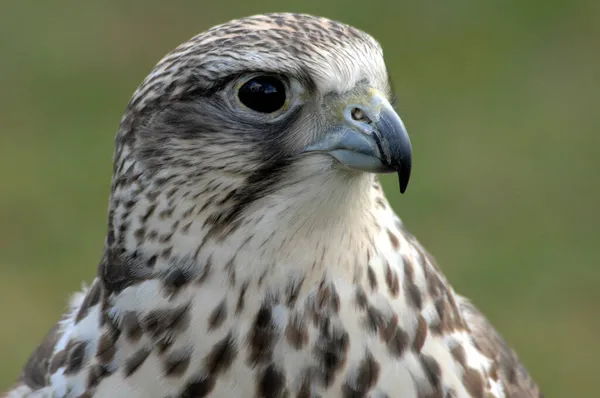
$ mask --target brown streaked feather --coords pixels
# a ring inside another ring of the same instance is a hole
[[[28,386],[34,390],[36,390],[48,385],[48,377],[52,356],[56,345],[61,336],[60,322],[57,322],[49,331],[41,343],[27,361],[19,378],[19,382],[20,382]]]
[[[481,352],[494,361],[494,366],[497,371],[498,377],[503,385],[505,392],[507,398],[543,398],[544,396],[525,368],[515,352],[498,332],[485,317],[471,302],[463,298],[460,301],[460,307],[470,330],[474,342]]]

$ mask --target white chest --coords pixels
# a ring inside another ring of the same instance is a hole
[[[115,304],[115,314],[124,328],[114,362],[121,368],[135,370],[117,372],[98,386],[97,396],[209,396],[214,397],[253,396],[262,397],[305,396],[339,397],[344,396],[401,397],[444,396],[470,397],[486,390],[494,396],[502,397],[501,388],[477,375],[489,370],[490,362],[471,346],[466,333],[452,307],[454,294],[420,252],[420,248],[404,238],[396,226],[388,225],[379,231],[361,263],[340,253],[335,259],[349,262],[343,267],[338,263],[319,268],[321,272],[285,272],[286,267],[275,262],[258,275],[244,271],[243,258],[236,257],[237,264],[211,262],[208,269],[198,274],[194,282],[174,290],[165,289],[164,280],[147,281],[123,291]],[[133,339],[128,337],[127,328],[140,328],[141,334]],[[465,366],[474,372],[468,376],[480,378],[465,383]]]

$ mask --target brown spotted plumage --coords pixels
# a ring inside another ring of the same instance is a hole
[[[513,351],[471,303],[456,294],[434,262],[391,209],[374,173],[397,172],[402,193],[406,189],[411,169],[411,145],[403,123],[390,104],[393,94],[379,43],[362,31],[324,18],[295,14],[268,14],[239,19],[215,27],[195,37],[165,56],[136,90],[126,110],[117,135],[106,240],[97,275],[91,286],[73,298],[70,308],[32,355],[8,397],[95,397],[99,398],[184,397],[403,397],[540,397],[540,392]]]

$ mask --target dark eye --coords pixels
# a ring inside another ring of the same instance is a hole
[[[286,92],[285,85],[278,77],[265,75],[253,78],[241,86],[238,92],[238,98],[247,107],[257,112],[264,113],[271,113],[276,111],[283,107],[286,101]]]

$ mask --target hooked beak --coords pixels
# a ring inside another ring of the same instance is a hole
[[[373,91],[367,104],[348,104],[343,110],[343,122],[332,127],[328,132],[324,139],[305,148],[305,152],[316,152],[327,153],[343,164],[352,169],[375,173],[385,173],[396,172],[399,178],[400,192],[404,194],[410,178],[412,158],[412,149],[410,139],[402,121],[386,98],[382,95]]]

